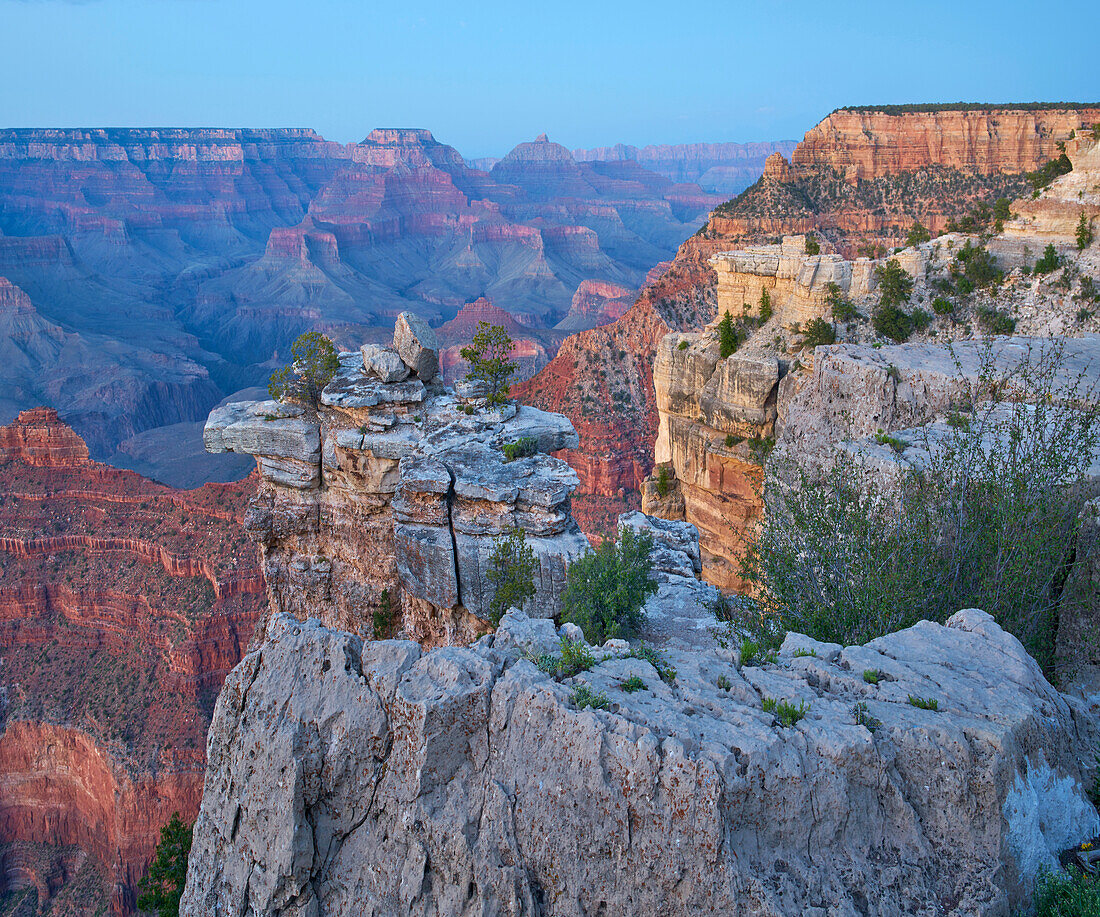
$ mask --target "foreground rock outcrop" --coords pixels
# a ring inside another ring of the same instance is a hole
[[[558,682],[535,666],[530,656],[556,649],[553,623],[509,614],[495,634],[470,647],[432,650],[402,641],[374,642],[281,615],[271,620],[265,641],[235,668],[219,700],[209,742],[210,763],[181,913],[190,917],[414,914],[655,915],[924,914],[1004,915],[1024,900],[1036,869],[1054,864],[1057,851],[1100,833],[1078,763],[1091,745],[1071,701],[1052,689],[1020,644],[980,611],[966,609],[941,625],[925,623],[859,647],[841,648],[790,635],[775,663],[737,668],[727,652],[666,646],[667,680],[647,661],[612,652],[588,671]],[[806,714],[788,728],[762,706],[765,699],[787,701]],[[608,699],[605,709],[584,709],[577,704],[581,685]],[[912,706],[910,696],[936,699],[937,711]],[[868,668],[883,673],[877,686],[862,678]],[[628,694],[623,684],[636,677],[644,686]]]
[[[441,385],[435,332],[415,316],[403,312],[398,320],[392,349],[369,344],[359,352],[341,354],[341,368],[323,392],[317,409],[270,401],[229,404],[212,412],[205,429],[207,449],[256,455],[262,480],[245,527],[263,549],[265,577],[272,611],[316,618],[328,625],[375,636],[398,632],[430,644],[468,641],[487,628],[491,595],[486,573],[495,538],[515,526],[523,530],[540,563],[532,606],[547,616],[556,612],[568,562],[589,547],[571,514],[570,497],[578,478],[566,463],[546,453],[576,447],[577,435],[567,418],[511,403],[492,406],[476,383],[458,382],[457,395]],[[526,444],[528,454],[509,460],[503,449]]]

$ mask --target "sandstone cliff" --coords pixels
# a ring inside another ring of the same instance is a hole
[[[825,913],[1002,915],[1024,902],[1036,870],[1053,865],[1060,851],[1100,832],[1078,763],[1092,747],[1080,704],[1055,692],[1019,643],[980,611],[965,609],[941,625],[925,623],[856,648],[822,644],[791,634],[774,664],[738,666],[728,653],[666,644],[664,680],[650,662],[609,649],[590,670],[558,682],[530,661],[558,646],[553,623],[508,614],[495,634],[468,648],[423,649],[407,641],[372,642],[283,615],[271,620],[264,642],[236,668],[219,700],[210,738],[210,761],[181,913],[189,917],[420,914],[688,915]],[[766,697],[800,705],[805,717],[787,728],[762,706]],[[608,700],[603,710],[578,704],[582,685]],[[909,695],[937,698],[937,712],[911,706]],[[872,667],[884,674],[874,687],[860,673]],[[628,677],[642,682],[637,692],[623,690]]]
[[[322,394],[317,411],[275,402],[234,403],[213,412],[205,429],[206,444],[213,451],[236,451],[256,455],[262,480],[246,528],[263,549],[265,577],[272,611],[292,613],[369,636],[400,633],[429,644],[465,642],[487,629],[491,592],[485,573],[496,536],[516,526],[524,530],[539,562],[534,603],[542,615],[555,612],[567,562],[589,547],[570,513],[570,495],[578,481],[570,466],[546,453],[577,446],[577,434],[566,418],[516,404],[490,405],[477,385],[461,382],[453,393],[442,387],[435,334],[423,321],[405,312],[398,319],[392,349],[373,345],[341,355],[341,368]],[[534,442],[535,454],[508,461],[501,448],[525,438]]]
[[[88,446],[50,409],[33,409],[0,430],[0,474],[5,482],[0,507],[0,652],[3,658],[0,709],[0,860],[4,865],[4,891],[27,892],[41,914],[133,913],[137,885],[164,825],[174,811],[193,819],[200,801],[206,730],[221,681],[242,655],[264,602],[258,556],[239,531],[252,482],[181,492],[88,460]]]

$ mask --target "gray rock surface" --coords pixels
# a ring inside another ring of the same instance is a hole
[[[406,311],[399,315],[395,326],[393,344],[395,349],[405,364],[418,378],[427,382],[435,378],[439,374],[438,344],[436,335],[424,319],[414,313]]]
[[[405,364],[395,349],[376,344],[366,344],[360,348],[364,370],[375,375],[383,382],[390,383],[404,381],[408,376],[411,370]]]
[[[374,642],[281,615],[272,620],[265,640],[232,671],[219,698],[210,733],[207,776],[181,911],[185,917],[356,917],[506,914],[625,917],[720,915],[1005,915],[1024,900],[1036,869],[1053,865],[1056,851],[1097,834],[1100,820],[1086,797],[1079,763],[1090,751],[1068,700],[1049,685],[1018,642],[981,612],[967,609],[941,625],[924,623],[860,647],[841,648],[791,640],[775,663],[739,669],[716,649],[664,650],[677,675],[668,684],[641,658],[611,657],[571,679],[556,682],[524,657],[554,647],[553,624],[513,614],[473,647],[425,651],[409,641]],[[766,697],[806,706],[805,718],[786,728],[762,706]],[[571,697],[580,684],[608,697],[608,709],[579,709]],[[909,695],[937,699],[937,712],[911,706]],[[628,694],[620,685],[635,675],[645,688]],[[883,673],[877,686],[861,677],[871,667]],[[793,656],[799,646],[818,656]]]

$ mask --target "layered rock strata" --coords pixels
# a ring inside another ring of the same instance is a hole
[[[570,513],[570,498],[578,478],[568,465],[546,453],[577,447],[577,435],[567,418],[516,404],[490,405],[478,386],[459,382],[454,393],[442,387],[433,332],[412,315],[398,318],[393,350],[374,348],[340,355],[341,368],[323,391],[317,410],[273,402],[233,403],[212,412],[204,438],[210,451],[235,451],[256,455],[262,480],[246,526],[263,549],[265,575],[272,611],[317,618],[325,624],[371,635],[397,631],[427,643],[452,643],[470,639],[486,629],[492,590],[485,574],[496,538],[518,526],[538,558],[537,594],[530,604],[542,614],[555,613],[567,564],[588,546]],[[534,453],[508,461],[501,449],[524,439]],[[408,371],[403,380],[386,368],[396,357]]]
[[[1059,852],[1100,832],[1080,765],[1094,747],[1080,704],[1052,689],[1020,644],[980,611],[965,609],[941,625],[925,622],[857,648],[822,644],[792,633],[774,663],[738,667],[728,651],[666,644],[664,677],[647,661],[606,646],[591,669],[559,682],[529,660],[558,647],[553,623],[512,614],[472,647],[425,650],[410,641],[371,641],[281,614],[271,620],[264,643],[241,662],[220,696],[210,739],[210,762],[181,911],[186,917],[420,914],[688,915],[825,913],[1002,915],[1025,903],[1037,869],[1054,867]],[[805,714],[788,727],[764,706],[781,699]],[[583,706],[581,687],[607,702],[601,709]],[[935,698],[937,711],[909,704],[912,696]],[[862,678],[868,668],[882,672],[877,686]],[[628,678],[643,686],[628,694]]]

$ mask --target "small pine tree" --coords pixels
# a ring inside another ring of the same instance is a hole
[[[1046,246],[1043,256],[1036,263],[1033,269],[1035,273],[1045,274],[1050,273],[1057,269],[1061,265],[1061,260],[1053,244],[1051,243]]]
[[[141,893],[137,903],[139,909],[145,911],[155,911],[158,917],[178,917],[180,902],[185,885],[188,859],[192,843],[192,827],[183,823],[178,813],[174,813],[168,823],[162,827],[160,839],[154,857],[145,876],[139,883]]]
[[[767,288],[762,288],[762,290],[759,304],[760,308],[759,312],[761,321],[766,322],[773,316],[774,312],[771,298]]]
[[[905,241],[907,247],[912,247],[931,240],[931,236],[928,230],[919,222],[915,222],[909,229]]]
[[[466,376],[466,380],[486,382],[489,387],[488,401],[493,404],[507,403],[510,380],[518,367],[517,363],[509,358],[514,343],[503,327],[481,320],[470,346],[462,348],[461,357],[470,363],[470,370]]]
[[[821,250],[820,245],[812,233],[808,233],[805,237],[804,248],[805,254],[811,256],[819,255]]]
[[[896,259],[889,259],[886,263],[875,268],[875,274],[880,287],[880,305],[884,307],[901,305],[907,302],[912,292],[913,286],[913,278],[904,270]]]
[[[272,399],[278,401],[303,401],[317,408],[321,393],[340,367],[336,349],[330,340],[318,332],[308,332],[299,336],[291,346],[291,364],[274,373],[269,380],[268,390]]]
[[[725,359],[735,352],[738,344],[737,335],[730,312],[727,310],[724,315],[723,319],[719,322],[718,329],[720,349],[720,358]]]
[[[495,588],[489,607],[490,620],[497,625],[504,613],[511,607],[522,608],[526,601],[535,595],[534,575],[538,565],[537,557],[531,547],[526,544],[526,536],[524,530],[518,527],[514,527],[495,538],[486,577]]]
[[[1083,250],[1089,246],[1093,240],[1093,233],[1090,222],[1084,213],[1081,213],[1076,230],[1076,243],[1079,250]]]

